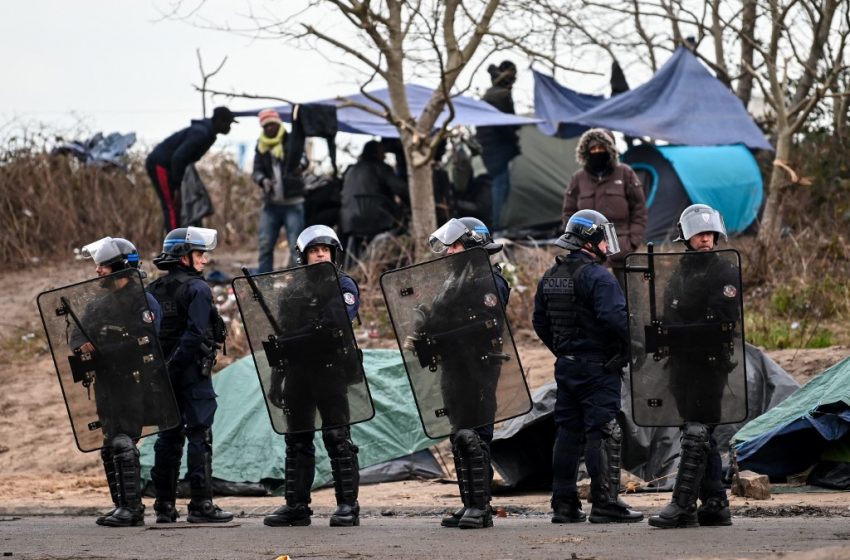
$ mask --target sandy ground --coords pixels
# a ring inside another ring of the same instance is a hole
[[[66,266],[0,273],[0,293],[2,297],[2,314],[0,318],[0,368],[3,390],[0,394],[0,515],[19,513],[98,511],[110,503],[98,453],[82,453],[76,448],[52,360],[47,352],[36,304],[37,293],[47,289],[90,277],[90,267],[71,261]],[[406,481],[362,487],[360,500],[366,511],[402,511],[415,512],[444,511],[458,504],[457,485],[433,481]],[[740,514],[821,512],[846,513],[850,499],[844,493],[814,493],[810,494],[777,494],[768,501],[751,503],[740,498],[733,498],[732,507]],[[847,355],[847,348],[836,347],[822,350],[786,350],[768,354],[802,383]],[[532,388],[551,380],[552,357],[528,331],[515,334]],[[508,511],[548,511],[548,494],[496,496],[495,505]],[[220,499],[222,506],[250,515],[262,513],[278,505],[280,498],[253,498],[227,497]],[[636,507],[655,511],[669,499],[669,494],[639,494],[629,498]],[[333,505],[333,490],[326,489],[315,492],[313,500],[319,514]],[[230,268],[240,259],[248,256],[240,255],[229,260]],[[394,346],[393,341],[378,341],[380,346]]]

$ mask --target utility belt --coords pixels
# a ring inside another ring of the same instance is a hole
[[[620,373],[625,365],[628,364],[628,356],[618,353],[607,359],[603,356],[599,355],[580,356],[574,355],[561,355],[557,358],[562,358],[568,361],[583,365],[591,365],[601,367],[607,372]]]

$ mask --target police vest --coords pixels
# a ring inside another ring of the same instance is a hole
[[[608,335],[601,329],[592,304],[577,296],[576,283],[584,269],[592,264],[571,259],[569,260],[557,258],[558,264],[551,272],[544,276],[542,285],[547,319],[551,327],[553,347],[559,355],[571,354],[578,345],[583,348],[596,347],[601,354],[608,354]],[[576,344],[590,340],[592,344]]]
[[[161,327],[159,336],[161,345],[165,356],[170,356],[188,326],[188,311],[181,299],[183,288],[189,281],[200,277],[177,267],[163,277],[156,280],[148,286],[148,290],[158,301],[161,307],[162,315]]]

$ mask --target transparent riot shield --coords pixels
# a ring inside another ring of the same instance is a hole
[[[626,286],[632,354],[630,361],[634,423],[643,426],[678,426],[688,422],[723,424],[741,422],[747,417],[747,400],[740,263],[740,255],[735,250],[718,250],[709,252],[665,253],[633,253],[626,258]]]
[[[374,408],[362,365],[361,354],[356,343],[335,267],[332,263],[321,263],[261,275],[236,277],[232,284],[251,349],[273,428],[278,433],[287,434],[339,427],[369,420],[374,416]]]
[[[126,269],[112,274],[39,294],[37,302],[78,447],[85,452],[101,449],[109,438],[122,433],[134,438],[145,437],[179,425],[180,416],[156,332],[153,314],[149,308],[139,272],[134,269]]]
[[[523,415],[531,409],[532,403],[519,358],[504,311],[486,250],[477,248],[427,262],[384,273],[381,278],[381,286],[425,432],[431,438],[440,438],[464,428],[475,428]]]

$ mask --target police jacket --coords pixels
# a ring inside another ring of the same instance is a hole
[[[536,333],[546,346],[557,356],[579,355],[587,359],[605,361],[616,354],[628,345],[628,326],[623,293],[614,276],[590,256],[580,251],[576,251],[564,256],[557,256],[555,265],[548,270],[538,284],[532,322]]]
[[[134,326],[143,323],[153,323],[156,333],[160,332],[162,314],[160,306],[155,298],[150,294],[146,292],[147,308],[140,302],[137,291],[123,287],[89,303],[80,317],[82,325],[87,334],[95,340],[90,340],[75,326],[71,333],[69,340],[69,346],[73,349],[77,349],[86,342],[92,342],[95,346],[99,343],[100,333],[103,327],[114,326],[132,331]]]
[[[212,330],[214,322],[218,320],[218,313],[213,303],[211,289],[200,273],[193,268],[177,264],[165,275],[148,285],[148,290],[159,302],[162,309],[162,321],[160,333],[160,342],[170,368],[180,370],[192,367],[204,353],[202,346],[212,344],[213,336]]]
[[[203,119],[201,120],[192,120],[190,126],[171,135],[155,147],[146,160],[147,166],[156,165],[164,167],[168,172],[169,181],[175,188],[179,189],[187,166],[198,161],[212,146],[217,138],[211,119]]]

